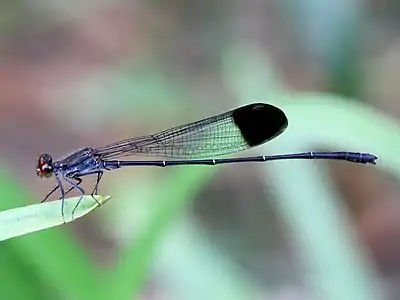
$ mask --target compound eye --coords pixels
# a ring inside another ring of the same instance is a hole
[[[51,166],[52,162],[52,157],[48,154],[43,154],[39,157],[39,161],[46,164],[50,164]]]
[[[45,177],[46,178],[50,177],[53,175],[53,171],[52,160],[51,156],[47,154],[42,154],[39,158],[37,168],[36,167],[37,176],[41,177],[41,178]]]

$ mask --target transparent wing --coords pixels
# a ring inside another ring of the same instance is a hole
[[[185,125],[179,126],[151,135],[139,137],[131,138],[96,149],[96,153],[100,154],[103,159],[113,159],[124,156],[141,154],[174,158],[193,159],[227,154],[247,149],[249,147],[241,134],[240,130],[234,123],[231,112],[229,112]]]
[[[287,126],[287,120],[285,115],[279,108],[266,104],[258,103],[245,106],[214,116],[198,121],[168,129],[158,133],[146,136],[129,138],[94,150],[103,159],[114,159],[125,156],[134,155],[141,155],[156,156],[183,159],[192,159],[203,158],[228,154],[244,150],[265,142],[275,137],[285,130]]]

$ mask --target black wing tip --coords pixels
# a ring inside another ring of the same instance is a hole
[[[233,112],[233,118],[235,123],[241,131],[242,135],[246,142],[251,147],[256,146],[264,143],[276,137],[286,130],[288,126],[288,120],[284,112],[279,108],[270,104],[262,103],[254,103],[235,109]]]

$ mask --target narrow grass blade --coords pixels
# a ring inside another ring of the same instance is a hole
[[[84,196],[76,209],[72,219],[72,212],[81,197],[76,197],[65,199],[64,213],[65,215],[65,223],[61,213],[61,200],[42,203],[11,209],[0,212],[0,241],[6,240],[18,236],[56,226],[70,222],[85,215],[94,209],[108,201],[112,197],[108,196],[104,197],[97,195],[95,195],[96,200],[91,196]]]

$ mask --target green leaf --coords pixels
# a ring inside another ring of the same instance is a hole
[[[65,222],[61,212],[61,200],[54,201],[26,206],[7,210],[0,212],[0,242],[14,237],[41,230],[71,222],[85,215],[94,209],[107,202],[112,197],[108,196],[104,197],[97,195],[95,195],[96,200],[91,196],[83,196],[73,215],[72,213],[81,197],[76,197],[65,199],[64,206],[64,210]]]
[[[201,187],[211,178],[214,168],[194,168],[188,171],[184,168],[180,168],[171,173],[170,178],[165,184],[159,187],[151,200],[158,199],[158,204],[151,206],[152,210],[145,228],[143,228],[138,237],[128,246],[118,254],[118,262],[114,272],[109,274],[106,285],[104,285],[103,299],[109,299],[112,294],[114,299],[128,299],[132,294],[134,299],[139,299],[142,291],[148,278],[154,253],[159,245],[162,239],[174,223],[183,213],[187,206]],[[128,194],[133,192],[130,190],[126,190]],[[146,203],[148,199],[141,199]],[[149,203],[156,203],[153,200]]]

